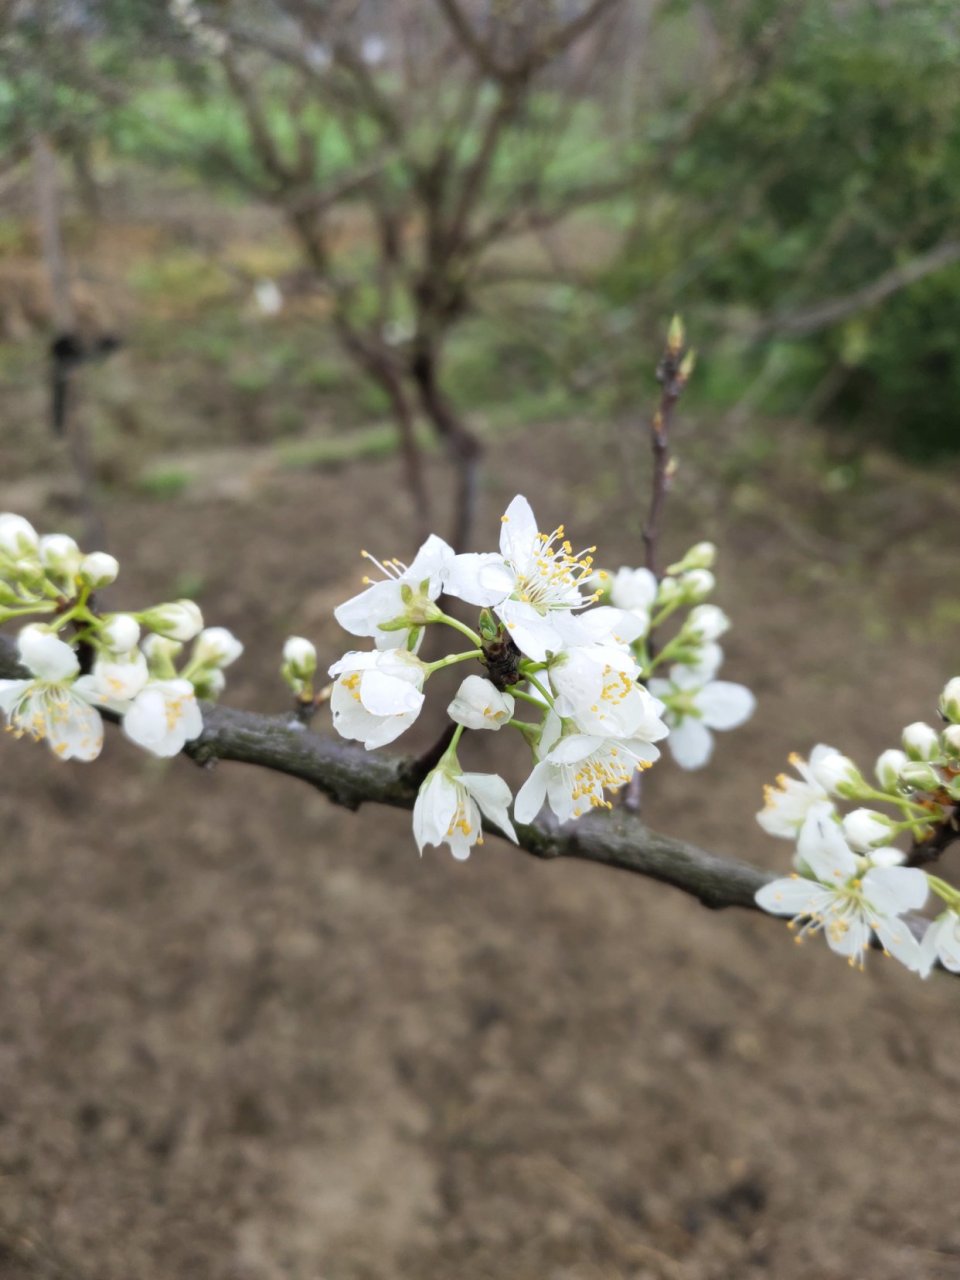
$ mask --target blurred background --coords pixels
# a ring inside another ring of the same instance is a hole
[[[757,692],[759,712],[695,775],[664,762],[646,779],[645,816],[655,828],[779,869],[790,853],[755,827],[763,783],[819,740],[844,749],[866,770],[908,721],[930,717],[958,653],[956,453],[960,442],[960,12],[951,0],[174,0],[5,0],[0,13],[0,506],[120,556],[115,607],[188,595],[247,644],[228,696],[235,705],[282,712],[279,648],[291,632],[313,638],[326,664],[348,647],[330,615],[361,577],[360,547],[407,559],[427,528],[470,547],[495,546],[502,508],[518,490],[610,569],[641,563],[656,365],[671,314],[681,312],[699,360],[672,431],[678,467],[665,524],[665,560],[707,537],[720,546],[718,602],[734,620],[724,674]],[[294,782],[243,769],[150,761],[114,734],[96,766],[58,766],[44,749],[0,741],[0,1275],[6,1280],[449,1280],[838,1280],[960,1277],[954,1133],[960,1050],[955,982],[920,982],[876,957],[857,975],[815,944],[797,950],[775,921],[710,912],[665,888],[591,866],[540,864],[492,840],[463,866],[438,849],[418,860],[405,813],[342,813]]]

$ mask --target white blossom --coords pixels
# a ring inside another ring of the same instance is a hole
[[[712,730],[724,731],[733,729],[744,723],[753,713],[756,703],[754,696],[746,687],[733,682],[712,680],[709,669],[700,664],[695,667],[676,665],[671,668],[668,679],[651,679],[648,686],[652,695],[667,703],[665,718],[669,727],[668,745],[676,763],[686,770],[700,769],[708,762],[713,750]]]
[[[102,653],[98,656],[89,675],[80,677],[76,683],[76,689],[92,703],[119,712],[125,711],[128,705],[145,687],[149,678],[147,659],[138,648],[127,653],[119,654]]]
[[[388,744],[410,727],[420,713],[424,700],[422,689],[426,674],[426,666],[406,650],[391,650],[367,652],[350,652],[330,667],[329,674],[336,678],[331,695],[331,707],[334,727],[343,737],[361,740],[368,750]]]
[[[885,951],[909,967],[917,967],[918,945],[907,925],[898,918],[905,912],[923,907],[928,891],[926,876],[919,869],[902,867],[872,867],[853,853],[833,819],[822,814],[802,828],[797,856],[812,878],[800,874],[772,881],[756,893],[757,905],[773,914],[792,917],[791,927],[798,928],[797,940],[822,930],[830,948],[860,968],[875,931]]]
[[[647,568],[637,568],[621,567],[613,578],[609,590],[609,597],[611,604],[636,616],[643,624],[643,635],[649,630],[650,616],[657,598],[659,584],[655,575]]]
[[[929,923],[920,945],[916,968],[922,977],[928,977],[937,961],[950,972],[960,973],[960,915],[956,908],[951,908]]]
[[[123,731],[132,741],[154,755],[161,757],[170,757],[179,753],[187,742],[199,737],[203,729],[202,717],[192,684],[188,680],[177,678],[162,680],[150,680],[132,701],[122,720]]]
[[[447,708],[448,713],[455,722],[473,730],[498,730],[513,717],[516,701],[509,693],[500,691],[490,680],[473,673],[464,679],[456,695]]]
[[[33,679],[0,680],[0,708],[6,716],[9,730],[19,736],[26,734],[36,741],[46,739],[54,753],[63,759],[93,760],[99,755],[103,740],[103,724],[100,716],[77,686],[78,661],[74,650],[51,631],[39,625],[31,625],[22,629],[18,638],[18,647],[21,660],[32,673]]]
[[[351,634],[373,638],[378,649],[388,650],[406,646],[410,629],[419,629],[429,618],[429,606],[437,599],[445,587],[447,576],[454,559],[454,551],[444,540],[432,534],[421,547],[409,566],[396,559],[377,560],[366,551],[360,553],[384,575],[382,581],[364,577],[366,589],[335,609],[334,616],[342,627]],[[384,624],[396,623],[406,619],[408,626],[383,630]]]
[[[461,772],[455,763],[443,763],[429,774],[420,788],[413,812],[413,832],[422,856],[425,845],[438,845],[447,842],[455,859],[466,860],[474,844],[483,844],[482,815],[492,821],[513,843],[518,841],[508,813],[511,795],[508,785],[497,775]]]
[[[514,809],[516,821],[524,823],[534,820],[545,800],[561,822],[580,817],[594,808],[610,807],[605,792],[618,790],[627,784],[636,771],[646,769],[660,757],[658,748],[644,739],[623,740],[576,733],[560,737],[560,719],[551,714],[545,726],[540,746],[541,758],[517,794]]]
[[[833,812],[834,806],[826,789],[817,778],[815,769],[828,754],[840,755],[831,747],[819,743],[812,751],[809,764],[797,752],[790,755],[789,762],[801,776],[799,780],[784,774],[778,775],[775,785],[764,786],[764,809],[756,815],[759,823],[767,833],[773,836],[794,839],[798,836],[808,819]]]
[[[605,646],[597,645],[572,648],[561,653],[549,669],[550,680],[557,695],[557,711],[561,716],[573,719],[584,733],[595,736],[627,739],[638,738],[651,742],[665,738],[669,731],[663,720],[664,705],[637,681],[639,669],[629,653]]]
[[[521,652],[535,661],[545,661],[549,652],[558,652],[564,647],[566,633],[560,620],[572,610],[584,607],[595,599],[595,594],[584,596],[583,588],[593,576],[592,546],[575,553],[562,525],[549,534],[541,533],[526,497],[516,496],[501,519],[500,553],[458,555],[453,562],[446,591],[472,604],[492,608]]]

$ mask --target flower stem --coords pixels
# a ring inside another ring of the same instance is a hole
[[[538,690],[547,703],[550,708],[554,708],[554,700],[552,696],[537,679],[535,676],[528,672],[521,672],[528,683]],[[530,700],[536,701],[534,698]]]
[[[448,656],[435,662],[425,664],[427,676],[431,675],[440,670],[448,666],[470,659],[477,659],[483,656],[481,648],[475,649]]]
[[[434,620],[445,624],[454,628],[470,639],[473,644],[479,648],[482,644],[482,639],[479,634],[474,631],[465,624],[447,614],[440,612],[438,616]]]

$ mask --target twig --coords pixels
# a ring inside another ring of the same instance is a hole
[[[656,376],[661,388],[660,400],[651,422],[650,432],[652,455],[651,497],[647,518],[642,533],[645,552],[645,566],[658,577],[658,546],[664,508],[672,474],[669,439],[674,409],[692,370],[692,352],[687,352],[684,343],[684,328],[678,316],[671,323],[663,355],[657,367]],[[636,771],[622,794],[622,806],[632,812],[639,812],[642,801],[642,773]],[[652,658],[657,650],[652,631],[647,639],[648,652]]]
[[[204,767],[218,760],[240,762],[265,768],[301,780],[352,811],[369,802],[411,810],[423,775],[423,759],[387,757],[307,729],[286,717],[269,716],[204,703],[204,731],[183,753]],[[671,885],[715,910],[734,906],[758,911],[754,894],[776,876],[742,860],[716,856],[683,841],[649,830],[637,816],[618,810],[587,815],[571,825],[559,826],[547,816],[517,828],[519,848],[545,861],[567,856],[626,871]],[[0,678],[23,677],[11,640],[0,636]],[[922,936],[927,920],[917,915],[904,917],[916,936]]]
[[[671,324],[664,353],[658,366],[656,375],[661,387],[660,401],[651,423],[651,442],[653,465],[651,500],[647,518],[642,534],[645,550],[645,565],[653,574],[658,575],[657,560],[658,544],[665,501],[671,478],[671,460],[669,450],[669,435],[675,406],[685,386],[692,368],[692,353],[688,353],[684,345],[684,330],[678,317]]]
[[[960,804],[953,808],[947,819],[937,827],[933,835],[926,840],[915,842],[907,858],[907,866],[918,867],[937,861],[947,848],[960,840]]]

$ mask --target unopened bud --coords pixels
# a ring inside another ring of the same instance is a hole
[[[186,599],[157,606],[138,615],[142,623],[151,630],[171,639],[184,642],[193,639],[203,628],[203,620],[201,612],[195,602]]]
[[[812,753],[809,764],[810,769],[816,781],[829,795],[851,797],[867,784],[852,760],[838,751],[821,749]]]
[[[685,328],[680,315],[674,315],[669,325],[667,337],[667,349],[670,354],[675,356],[679,354],[685,343]]]
[[[196,639],[193,654],[193,661],[204,667],[223,668],[232,664],[242,655],[244,646],[228,629],[221,627],[214,627],[203,630]]]
[[[696,544],[687,551],[680,561],[667,567],[665,573],[670,574],[678,574],[697,569],[711,569],[715,563],[717,551],[715,544],[707,540]]]
[[[952,757],[960,756],[960,724],[951,724],[941,732],[941,744],[945,753]]]
[[[694,569],[683,574],[679,581],[687,599],[694,603],[704,600],[714,589],[716,584],[714,575],[707,569]]]
[[[696,352],[692,347],[684,356],[680,364],[678,371],[678,379],[685,383],[688,381],[694,370],[696,362]]]
[[[888,791],[896,790],[901,770],[908,760],[906,753],[898,749],[891,748],[883,752],[878,758],[875,765],[875,772],[881,787]]]
[[[190,678],[198,697],[214,701],[223,691],[226,685],[226,677],[221,669],[213,667],[204,667]]]
[[[480,636],[484,643],[489,643],[494,641],[498,638],[500,631],[500,627],[496,617],[487,609],[485,608],[480,611],[478,626]]]
[[[13,559],[32,558],[37,554],[39,539],[32,525],[24,518],[13,513],[2,513],[0,517],[0,551]]]
[[[119,564],[116,558],[104,552],[95,552],[84,556],[81,561],[78,571],[78,576],[83,583],[94,590],[100,589],[113,583],[117,578],[119,571]]]
[[[283,649],[283,659],[285,666],[289,668],[292,675],[302,681],[311,681],[317,670],[317,654],[315,646],[308,640],[302,637],[292,636],[285,643]]]
[[[138,623],[132,615],[126,614],[115,614],[106,621],[101,629],[101,637],[109,650],[116,654],[122,654],[130,652],[137,644],[140,636],[140,628]]]
[[[889,841],[892,834],[890,821],[882,814],[866,808],[859,808],[844,816],[842,823],[844,835],[853,849],[861,853],[866,852],[872,847]]]
[[[183,643],[158,634],[150,634],[144,638],[141,648],[147,660],[151,676],[162,679],[172,678],[176,676],[175,662],[183,648]]]
[[[39,542],[39,555],[41,564],[46,571],[64,584],[73,582],[78,574],[83,557],[82,553],[75,540],[64,534],[55,534],[42,537]]]
[[[939,753],[939,736],[933,728],[924,722],[914,722],[904,729],[902,735],[902,745],[909,758],[915,761],[927,761],[936,757]]]
[[[928,763],[916,761],[910,761],[902,769],[900,775],[901,783],[913,790],[929,792],[938,790],[941,785],[941,778],[938,772]]]
[[[699,604],[691,611],[683,625],[682,632],[691,637],[697,637],[700,641],[711,642],[716,640],[729,629],[730,623],[726,614],[718,606],[707,604]]]
[[[942,693],[940,701],[940,711],[944,718],[954,723],[960,722],[960,677],[954,677],[947,684]]]

